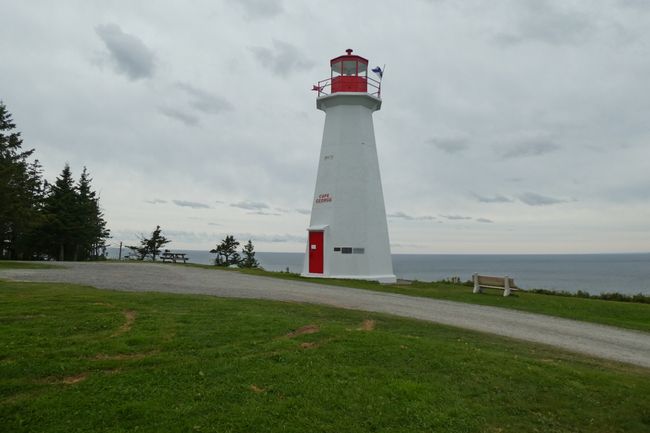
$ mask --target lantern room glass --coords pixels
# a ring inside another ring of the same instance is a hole
[[[332,73],[332,77],[341,76],[341,75],[348,76],[360,76],[367,77],[367,64],[356,60],[343,60],[332,64],[331,67]]]

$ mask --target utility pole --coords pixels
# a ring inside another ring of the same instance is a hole
[[[120,241],[119,251],[118,260],[120,260],[121,262],[122,254],[122,241]]]

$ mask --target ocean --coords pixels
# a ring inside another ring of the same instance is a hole
[[[453,277],[460,277],[462,281],[471,280],[471,275],[476,272],[483,275],[508,276],[513,278],[518,286],[527,289],[543,289],[562,290],[575,293],[580,290],[594,294],[613,292],[650,295],[650,253],[631,253],[629,254],[575,254],[493,255],[449,254],[396,254],[392,256],[395,275],[401,279],[428,281],[436,281]],[[256,257],[263,268],[272,271],[287,271],[301,273],[303,264],[304,253],[297,253],[256,252]],[[175,250],[173,251],[187,253],[190,262],[201,264],[213,264],[214,255],[206,251]],[[117,258],[118,252],[116,248],[108,248],[109,258]]]

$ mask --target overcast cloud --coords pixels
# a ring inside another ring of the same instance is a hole
[[[295,71],[307,70],[313,66],[313,62],[305,59],[305,54],[299,51],[296,46],[284,41],[273,39],[271,47],[263,47],[255,46],[249,48],[261,65],[267,70],[271,71],[273,74],[284,77]]]
[[[194,115],[190,113],[181,111],[177,109],[170,107],[159,107],[160,113],[168,117],[179,121],[183,123],[188,126],[193,126],[198,124],[199,120],[198,116]]]
[[[455,154],[463,151],[467,149],[469,145],[466,139],[462,138],[435,138],[428,141],[439,149],[449,154]]]
[[[329,61],[349,48],[369,59],[371,67],[387,65],[382,85],[383,106],[373,117],[392,247],[396,253],[547,253],[650,251],[650,83],[650,2],[643,0],[539,0],[397,1],[199,0],[189,3],[129,3],[74,0],[63,2],[4,2],[0,19],[0,57],[0,95],[23,135],[26,148],[34,148],[51,182],[68,161],[76,177],[87,165],[114,236],[112,243],[129,242],[161,225],[173,248],[208,249],[227,234],[254,240],[258,251],[304,251],[325,115],[316,109],[312,85],[330,76]]]
[[[282,0],[230,0],[230,3],[239,7],[244,11],[246,17],[255,19],[260,18],[270,18],[283,12]]]
[[[224,99],[207,91],[196,88],[189,84],[181,82],[176,83],[176,87],[187,94],[190,99],[190,105],[194,108],[202,112],[216,114],[225,110],[229,110],[233,108],[231,103]]]
[[[483,196],[476,194],[474,194],[478,201],[484,203],[511,203],[513,200],[509,198],[499,194],[497,194],[493,196]]]
[[[271,208],[268,204],[260,202],[248,201],[241,201],[239,202],[230,204],[231,207],[234,207],[249,210],[259,210]]]
[[[567,200],[545,196],[543,195],[531,192],[527,192],[519,196],[519,199],[524,203],[531,206],[541,206],[550,205],[567,202]]]
[[[108,50],[108,56],[116,71],[125,75],[132,80],[136,80],[144,78],[151,78],[154,73],[154,53],[137,37],[125,32],[116,24],[97,25],[96,31]]]
[[[190,201],[182,200],[172,200],[172,202],[178,206],[183,207],[187,207],[195,209],[206,209],[210,208],[210,206],[204,203]]]
[[[556,143],[543,141],[535,141],[531,142],[526,142],[518,143],[506,149],[505,150],[502,155],[505,158],[514,158],[532,156],[539,156],[560,150],[560,146]]]

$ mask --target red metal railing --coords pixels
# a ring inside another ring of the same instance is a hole
[[[354,77],[356,78],[365,81],[367,85],[367,92],[358,92],[361,93],[367,93],[373,96],[381,97],[381,81],[376,80],[371,77]],[[332,80],[339,77],[335,77],[319,81],[318,84],[313,86],[312,90],[317,91],[319,97],[321,96],[328,95],[333,93],[337,93],[337,91],[332,91]]]

